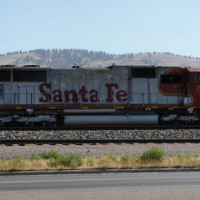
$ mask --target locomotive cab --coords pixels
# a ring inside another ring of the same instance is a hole
[[[190,103],[189,101],[188,106],[192,107],[196,109],[200,109],[200,100],[199,102],[200,96],[200,69],[198,68],[189,68],[187,69],[188,77],[188,93],[187,95],[189,99],[190,97]]]
[[[158,84],[159,86],[159,90],[161,94],[167,97],[167,100],[166,105],[172,108],[176,105],[176,106],[181,107],[184,105],[185,96],[187,92],[187,86],[188,88],[187,79],[187,72],[186,68],[181,68],[177,67],[179,68],[174,68],[170,70],[165,72],[165,73],[160,75],[160,79]]]

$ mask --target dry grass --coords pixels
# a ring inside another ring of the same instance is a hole
[[[25,160],[17,161],[12,159],[10,160],[1,160],[0,163],[0,171],[9,171],[26,170],[42,170],[49,169],[48,162],[45,160]]]
[[[172,156],[164,158],[162,161],[158,161],[154,160],[145,162],[140,160],[139,157],[135,156],[130,156],[126,155],[128,156],[121,156],[123,157],[117,156],[108,156],[96,158],[86,158],[84,164],[83,168],[88,168],[109,169],[131,169],[136,168],[134,169],[141,168],[174,168],[191,167],[196,168],[200,167],[200,156],[189,156],[185,158],[181,157],[179,156],[181,155]]]
[[[59,157],[52,160],[52,158],[48,159],[45,159],[41,157],[36,157],[36,159],[30,158],[32,159],[24,159],[18,155],[14,158],[6,160],[0,160],[0,171],[5,171],[28,170],[41,170],[64,169],[128,169],[151,168],[187,168],[185,167],[200,168],[200,155],[189,155],[182,153],[174,156],[170,156],[166,157],[162,160],[146,160],[148,161],[141,160],[141,156],[126,155],[124,156],[115,156],[113,155],[97,157],[85,157],[78,155],[72,154],[68,157],[61,156],[61,160],[59,160]],[[71,159],[69,163],[69,158]],[[80,161],[81,158],[81,163]]]

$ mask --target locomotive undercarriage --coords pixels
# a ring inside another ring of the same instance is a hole
[[[18,111],[14,110],[9,112],[1,112],[0,115],[0,126],[35,126],[53,126],[58,125],[58,120],[56,117],[55,113],[44,112],[40,112],[36,111],[37,112],[23,111]]]
[[[200,125],[200,110],[186,109],[177,109],[173,110],[168,108],[164,109],[153,109],[147,108],[145,109],[106,109],[83,109],[53,110],[31,110],[33,109],[20,110],[4,111],[0,113],[0,126],[47,126],[70,127],[96,127],[94,126],[103,127],[108,127],[121,126],[125,127],[138,126],[146,126],[169,125]]]
[[[198,110],[191,112],[187,110],[181,110],[174,112],[170,111],[161,115],[160,118],[160,124],[171,125],[199,125],[200,123],[200,110]]]

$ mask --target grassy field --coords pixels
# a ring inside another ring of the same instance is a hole
[[[184,153],[180,153],[174,156],[166,156],[164,151],[160,148],[154,147],[140,155],[133,155],[115,156],[113,155],[97,157],[89,157],[71,153],[67,155],[63,155],[55,151],[46,151],[40,156],[33,154],[29,159],[25,159],[20,156],[16,156],[12,158],[8,159],[0,160],[0,171],[6,171],[29,170],[43,170],[74,169],[72,170],[79,169],[129,169],[152,168],[178,168],[189,167],[196,168],[200,167],[200,155],[189,155]]]

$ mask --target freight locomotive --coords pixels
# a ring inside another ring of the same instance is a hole
[[[200,124],[200,68],[157,66],[118,66],[113,64],[112,66],[105,68],[81,68],[77,65],[67,69],[62,69],[42,68],[37,65],[27,65],[20,67],[13,65],[0,65],[0,126],[21,125],[29,125],[62,126],[69,127],[86,126],[90,127],[95,126],[108,126],[112,127],[122,126],[126,127],[131,126],[143,126],[169,124]]]

